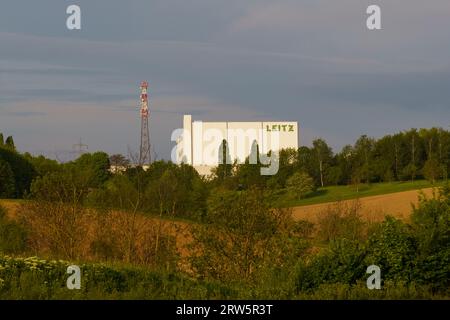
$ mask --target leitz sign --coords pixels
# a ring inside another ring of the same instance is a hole
[[[266,129],[267,132],[295,132],[294,127],[294,125],[284,124],[274,124],[272,125],[266,125],[265,129]]]

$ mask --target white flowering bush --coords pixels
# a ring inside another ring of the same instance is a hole
[[[0,255],[0,299],[196,299],[223,298],[231,293],[229,289],[210,283],[198,282],[174,273],[168,273],[133,267],[112,266],[103,264],[79,264],[81,271],[81,290],[68,290],[66,283],[68,278],[67,267],[75,263],[61,260],[44,260],[37,257],[31,257],[23,258]]]

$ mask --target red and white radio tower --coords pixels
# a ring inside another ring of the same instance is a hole
[[[141,119],[141,129],[140,146],[139,165],[142,166],[151,162],[150,149],[150,141],[148,121],[149,116],[148,101],[148,82],[143,81],[141,85],[141,107],[140,111]]]

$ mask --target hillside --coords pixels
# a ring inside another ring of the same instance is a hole
[[[442,186],[442,183],[437,183],[434,185],[425,180],[418,180],[413,182],[401,182],[379,183],[374,183],[369,185],[363,184],[359,186],[358,191],[355,186],[340,185],[338,186],[327,186],[323,188],[319,188],[305,197],[304,199],[296,200],[280,198],[277,204],[282,207],[294,207],[314,205],[346,200],[357,199],[381,195],[385,195],[395,193],[418,190]]]
[[[358,199],[344,200],[341,202],[345,205],[350,205],[356,201],[358,201],[360,206],[360,213],[364,219],[373,222],[378,221],[382,221],[386,215],[388,215],[407,221],[411,213],[412,205],[417,205],[420,192],[422,192],[427,196],[431,196],[434,188],[425,188],[427,189],[414,190],[380,195],[363,197]],[[331,206],[337,203],[335,202],[327,202],[318,204],[293,207],[293,215],[296,220],[306,220],[314,223],[317,222],[317,218]]]

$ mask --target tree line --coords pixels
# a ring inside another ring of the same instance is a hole
[[[311,147],[303,146],[296,150],[292,149],[282,150],[279,157],[280,169],[278,173],[271,177],[258,177],[256,168],[251,168],[245,165],[227,164],[220,165],[215,174],[219,180],[228,180],[228,184],[239,185],[244,188],[256,184],[272,187],[285,187],[288,180],[294,173],[303,172],[312,178],[314,186],[319,187],[334,185],[358,185],[362,183],[368,183],[402,181],[412,181],[425,178],[433,182],[439,179],[447,179],[450,162],[450,132],[440,128],[430,129],[413,129],[392,135],[387,135],[378,139],[373,138],[363,135],[352,145],[345,145],[340,152],[335,153],[325,140],[320,138],[314,140]],[[224,155],[219,158],[223,159],[228,155]]]
[[[440,179],[447,180],[450,163],[450,132],[440,128],[430,129],[413,129],[377,139],[363,135],[352,145],[345,145],[340,152],[335,153],[323,138],[315,139],[310,147],[303,146],[296,150],[292,149],[282,150],[279,155],[279,172],[273,176],[261,176],[260,171],[261,164],[249,164],[248,158],[244,164],[225,164],[228,155],[225,141],[218,153],[219,165],[208,178],[199,176],[193,168],[185,164],[179,165],[164,161],[153,162],[147,172],[134,165],[131,160],[120,154],[110,156],[103,152],[84,154],[76,160],[62,164],[41,156],[33,156],[28,153],[22,154],[17,151],[12,136],[3,141],[3,135],[0,135],[0,198],[19,198],[32,195],[31,188],[33,183],[41,189],[46,182],[68,171],[89,177],[89,203],[93,204],[101,202],[118,208],[129,209],[138,203],[138,209],[158,214],[169,212],[173,215],[202,217],[205,213],[205,200],[211,191],[223,190],[240,191],[255,187],[270,190],[276,197],[286,195],[294,199],[300,199],[317,188],[335,185],[354,185],[357,191],[361,185],[380,182],[411,181],[418,179],[427,179],[433,183]],[[122,189],[134,197],[133,204],[129,201],[124,201]],[[258,146],[254,145],[255,152],[258,153]],[[122,169],[114,171],[109,168]]]

